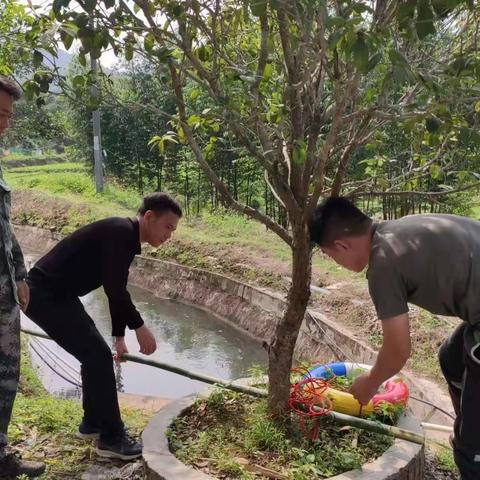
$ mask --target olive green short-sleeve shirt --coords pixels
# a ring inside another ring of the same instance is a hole
[[[408,302],[417,305],[435,314],[456,316],[472,324],[480,324],[480,222],[464,217],[442,214],[430,215],[412,215],[396,220],[375,224],[367,274],[369,291],[380,319],[387,319],[408,312]]]

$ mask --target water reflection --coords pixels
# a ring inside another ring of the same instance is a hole
[[[133,299],[144,320],[156,336],[158,349],[150,358],[174,364],[189,369],[225,379],[233,379],[245,376],[252,365],[266,364],[267,358],[263,349],[247,335],[202,310],[173,301],[160,299],[139,288],[129,287]],[[126,362],[116,368],[118,389],[125,392],[146,395],[156,395],[168,398],[176,398],[203,390],[205,384],[147,366]],[[94,320],[100,332],[110,342],[111,324],[107,300],[102,288],[82,298],[85,307]],[[78,394],[77,390],[56,375],[38,359],[37,355],[33,353],[34,362],[39,366],[41,375],[45,385],[50,391],[69,395]],[[126,340],[130,353],[140,355],[134,332],[127,330]],[[51,348],[65,358],[79,370],[78,362],[51,341],[44,341]],[[31,328],[37,328],[24,316],[21,323]]]

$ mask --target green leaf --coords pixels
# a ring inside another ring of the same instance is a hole
[[[326,21],[326,27],[328,28],[337,27],[341,27],[345,26],[346,22],[346,18],[339,16],[335,16],[333,17],[328,17]]]
[[[186,143],[187,139],[186,135],[182,127],[178,127],[177,133],[180,141],[182,143]]]
[[[431,0],[432,6],[435,13],[438,17],[443,18],[449,15],[452,11],[458,4],[458,0]]]
[[[54,0],[53,4],[52,5],[52,10],[56,16],[59,12],[60,12],[61,8],[66,8],[68,5],[70,1],[71,0]]]
[[[91,49],[89,53],[90,53],[90,57],[94,59],[99,59],[101,57],[102,51],[99,49],[94,48],[92,49]]]
[[[43,54],[37,50],[35,50],[33,54],[33,64],[35,68],[37,68],[41,66],[44,58]]]
[[[360,2],[357,3],[352,6],[352,10],[359,14],[366,12],[373,13],[373,12],[372,8],[365,4]]]
[[[270,0],[269,5],[270,3],[270,5],[273,10],[277,10],[279,6],[279,0]]]
[[[365,43],[364,34],[359,33],[355,42],[352,47],[352,53],[355,65],[358,70],[363,73],[368,73],[369,56],[369,52],[367,44]]]
[[[84,0],[84,8],[88,13],[93,12],[94,8],[95,9],[97,2],[97,0]]]
[[[84,76],[80,75],[76,75],[72,80],[72,84],[75,89],[80,89],[84,87],[85,85],[85,80]]]
[[[425,122],[426,124],[426,128],[429,133],[437,133],[441,126],[441,122],[437,117],[433,116],[428,118],[427,118]]]
[[[155,37],[153,33],[150,32],[145,36],[144,41],[144,47],[147,52],[151,53],[155,44]]]
[[[480,134],[476,130],[465,127],[461,127],[459,134],[459,141],[463,146],[468,147],[478,146],[480,143]]]
[[[401,53],[394,49],[390,49],[388,53],[390,59],[393,65],[408,65],[408,63],[405,57]]]
[[[404,66],[396,65],[395,65],[392,70],[392,75],[393,79],[397,85],[402,85],[409,82],[411,79],[410,73],[409,69],[405,68]]]
[[[306,144],[304,140],[297,140],[295,142],[292,154],[292,159],[295,164],[299,165],[303,165],[305,162],[307,157],[307,153]]]
[[[196,89],[195,89],[190,92],[190,98],[194,101],[198,98],[199,94],[199,91]]]
[[[441,178],[442,176],[442,170],[439,164],[432,164],[430,167],[430,174],[432,178],[432,179],[437,180]]]
[[[163,46],[154,51],[155,55],[161,62],[165,62],[170,58],[173,56],[173,50],[170,48]]]
[[[184,8],[181,2],[170,2],[167,8],[170,15],[177,19],[185,12]]]
[[[415,3],[410,1],[411,2],[404,2],[399,5],[397,17],[400,23],[404,23],[414,18],[415,10]]]
[[[104,47],[108,46],[108,34],[105,33],[107,32],[102,31],[101,32],[97,32],[94,36],[92,42],[92,49],[100,49]]]
[[[418,37],[422,40],[426,37],[431,34],[435,34],[436,30],[433,21],[434,17],[429,0],[419,0],[417,8],[417,14],[416,29]]]
[[[250,0],[250,9],[253,15],[257,17],[260,17],[267,14],[267,7],[268,1],[266,0]]]
[[[187,124],[190,126],[195,126],[193,127],[200,125],[202,121],[201,117],[195,114],[194,114],[190,116],[189,117],[187,120]]]
[[[93,43],[92,37],[86,37],[84,36],[80,38],[81,44],[82,42],[82,47],[85,53],[89,53],[90,49],[91,50]]]
[[[78,59],[81,66],[86,67],[87,62],[86,61],[85,53],[84,52],[80,52],[78,56]]]
[[[269,53],[274,53],[275,51],[275,43],[272,37],[270,36],[267,41],[267,48]]]
[[[67,51],[70,48],[73,42],[74,37],[65,31],[63,29],[60,33],[60,37]]]
[[[263,75],[263,79],[264,81],[268,81],[271,77],[273,73],[274,69],[272,64],[271,63],[267,63],[265,66],[264,72]]]
[[[370,71],[374,69],[381,60],[383,56],[381,53],[377,53],[370,57],[370,58],[368,62],[367,71]]]
[[[125,58],[127,61],[131,61],[133,59],[134,51],[134,46],[133,41],[129,40],[127,40],[125,44]]]
[[[210,60],[211,56],[211,49],[207,46],[203,45],[197,49],[197,54],[199,59],[203,62]]]

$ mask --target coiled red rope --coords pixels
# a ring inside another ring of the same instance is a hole
[[[305,367],[298,367],[291,370],[293,374],[298,374],[302,376],[301,380],[292,384],[288,404],[291,411],[299,417],[300,427],[304,436],[314,442],[318,438],[320,427],[320,419],[328,414],[332,409],[332,402],[324,393],[330,386],[330,382],[336,377],[326,380],[312,377],[309,373],[309,369]],[[307,427],[307,420],[314,422],[312,427]]]

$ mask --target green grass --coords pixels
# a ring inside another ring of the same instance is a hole
[[[81,171],[81,164],[75,163],[68,163],[61,165],[50,165],[22,167],[5,171],[5,178],[13,189],[32,189],[63,197],[70,200],[87,201],[96,204],[106,204],[113,203],[133,211],[137,208],[140,202],[140,197],[136,192],[108,184],[102,194],[97,194],[92,178],[85,171]],[[72,170],[72,166],[80,171],[65,172],[64,170]]]
[[[0,156],[0,164],[7,164],[10,162],[21,163],[26,165],[30,163],[59,163],[64,161],[68,158],[65,153],[60,154],[53,151],[51,152],[47,152],[40,154],[31,154],[31,155],[20,153],[12,153],[8,155],[4,156]]]
[[[297,419],[293,418],[290,426],[285,428],[273,422],[267,414],[266,401],[251,398],[223,390],[215,390],[208,399],[198,401],[184,416],[177,418],[169,432],[170,444],[176,455],[183,462],[194,466],[207,465],[210,472],[233,479],[247,480],[253,477],[242,465],[245,461],[250,465],[258,465],[287,475],[290,480],[314,480],[332,476],[359,467],[364,463],[381,454],[391,445],[391,440],[385,437],[354,429],[341,429],[327,423],[322,423],[317,440],[312,441],[306,438]]]
[[[442,469],[443,469],[454,474],[458,473],[458,468],[455,463],[452,449],[448,446],[443,446],[435,452],[435,458]]]
[[[39,165],[31,165],[15,167],[6,169],[6,175],[11,178],[15,178],[21,176],[23,176],[19,174],[30,173],[28,174],[36,173],[59,173],[67,171],[68,172],[84,172],[88,169],[85,164],[78,162],[66,162],[62,163]]]
[[[439,316],[434,315],[422,309],[417,309],[416,315],[411,315],[410,318],[412,334],[412,354],[410,360],[410,367],[414,370],[429,376],[439,382],[444,382],[444,378],[440,368],[437,356],[439,347],[453,330],[454,326],[445,319]]]

